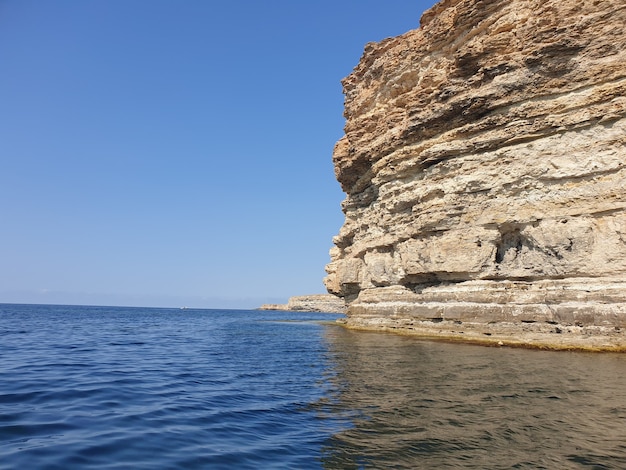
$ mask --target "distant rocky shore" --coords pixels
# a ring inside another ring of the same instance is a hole
[[[345,302],[340,298],[334,295],[328,294],[313,294],[315,295],[295,296],[288,299],[288,304],[265,304],[258,308],[261,310],[296,311],[307,312],[338,313],[344,313],[346,308]]]
[[[347,300],[346,325],[353,328],[380,330],[500,345],[615,351],[626,351],[626,55],[626,9],[622,2],[565,0],[442,0],[422,16],[420,28],[381,42],[367,44],[360,62],[342,83],[345,97],[345,134],[333,151],[334,172],[347,197],[341,205],[346,219],[334,241],[325,281],[328,291]]]

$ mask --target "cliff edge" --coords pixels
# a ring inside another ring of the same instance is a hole
[[[346,134],[336,145],[333,156],[336,176],[347,196],[342,205],[346,221],[334,241],[325,281],[328,292],[343,297],[348,304],[347,325],[356,328],[386,329],[422,335],[491,343],[556,348],[626,350],[626,48],[626,3],[607,1],[547,0],[444,0],[422,15],[420,29],[367,46],[359,64],[344,81]]]

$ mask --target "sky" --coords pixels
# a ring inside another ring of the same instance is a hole
[[[357,65],[365,44],[416,29],[422,12],[435,4],[434,0],[265,0],[0,0],[0,303],[35,303],[214,308],[255,308],[264,303],[285,303],[290,296],[325,292],[323,281],[333,237],[344,222],[340,204],[345,197],[334,177],[332,148],[343,133],[343,97],[340,81]]]

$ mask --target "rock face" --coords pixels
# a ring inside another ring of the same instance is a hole
[[[576,337],[576,345],[598,335],[606,348],[625,346],[626,312],[626,12],[626,4],[616,1],[538,0],[444,0],[423,15],[420,29],[367,46],[359,64],[344,81],[346,134],[336,145],[333,157],[336,176],[347,196],[343,204],[345,222],[334,242],[325,282],[329,292],[347,299],[349,326],[368,328],[392,328],[452,337],[464,335],[501,342],[523,333],[539,335],[536,344],[559,343],[561,337]]]
[[[334,295],[328,294],[315,294],[311,295],[290,297],[287,304],[267,304],[260,307],[261,310],[301,311],[310,312],[337,313],[344,313],[346,309],[344,300]]]

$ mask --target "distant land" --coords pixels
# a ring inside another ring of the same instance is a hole
[[[296,311],[309,312],[338,313],[344,313],[346,308],[345,303],[342,298],[329,294],[314,294],[312,295],[296,296],[290,297],[287,304],[265,304],[258,308],[261,310]]]

